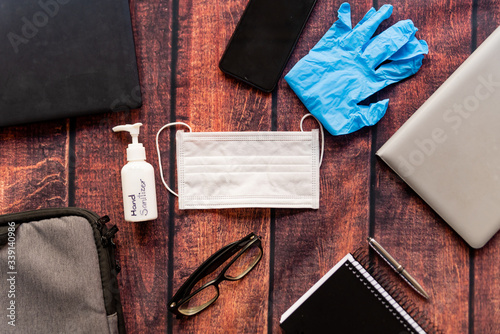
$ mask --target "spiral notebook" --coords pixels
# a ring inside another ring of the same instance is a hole
[[[283,314],[280,321],[280,325],[287,334],[294,333],[331,333],[354,334],[373,333],[396,334],[433,333],[437,330],[425,317],[398,292],[394,286],[388,287],[382,280],[378,274],[371,275],[360,262],[365,263],[356,252],[355,255],[348,254],[339,262]],[[384,288],[378,281],[387,286]]]

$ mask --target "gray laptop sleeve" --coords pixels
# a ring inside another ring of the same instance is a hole
[[[64,208],[35,211],[11,215],[0,216],[0,276],[2,291],[0,301],[4,314],[0,327],[0,333],[100,333],[107,334],[124,333],[125,329],[116,278],[117,269],[114,257],[114,246],[112,238],[117,229],[114,227],[108,230],[105,225],[107,218],[100,218],[88,210]]]

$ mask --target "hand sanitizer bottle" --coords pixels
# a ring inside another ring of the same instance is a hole
[[[131,222],[139,222],[153,220],[158,217],[157,208],[156,187],[155,183],[154,168],[146,160],[146,154],[144,146],[138,140],[141,123],[131,124],[117,126],[112,129],[114,132],[125,131],[129,132],[132,138],[132,143],[128,145],[127,152],[127,159],[128,163],[122,168],[121,172],[123,199],[125,220]]]

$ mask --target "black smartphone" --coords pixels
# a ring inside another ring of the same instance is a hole
[[[235,30],[219,63],[219,67],[224,73],[243,81],[265,92],[271,92],[275,88],[299,37],[314,7],[316,0],[250,0]]]

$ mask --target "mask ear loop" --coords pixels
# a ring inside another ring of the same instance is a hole
[[[165,125],[161,128],[159,130],[157,133],[156,138],[156,146],[158,157],[159,167],[161,179],[164,185],[170,193],[171,193],[177,197],[179,197],[178,194],[171,189],[166,182],[164,178],[163,170],[161,160],[161,155],[159,147],[159,136],[162,131],[167,128],[173,126],[177,125],[181,125],[186,126],[189,130],[189,132],[192,132],[192,128],[187,124],[182,122],[173,122]]]
[[[310,113],[304,115],[301,120],[300,123],[300,129],[303,133],[303,124],[304,120],[308,117],[312,117],[316,120],[319,125],[320,132],[321,136],[321,149],[319,165],[320,168],[322,163],[324,152],[324,130],[322,125],[316,117]]]

